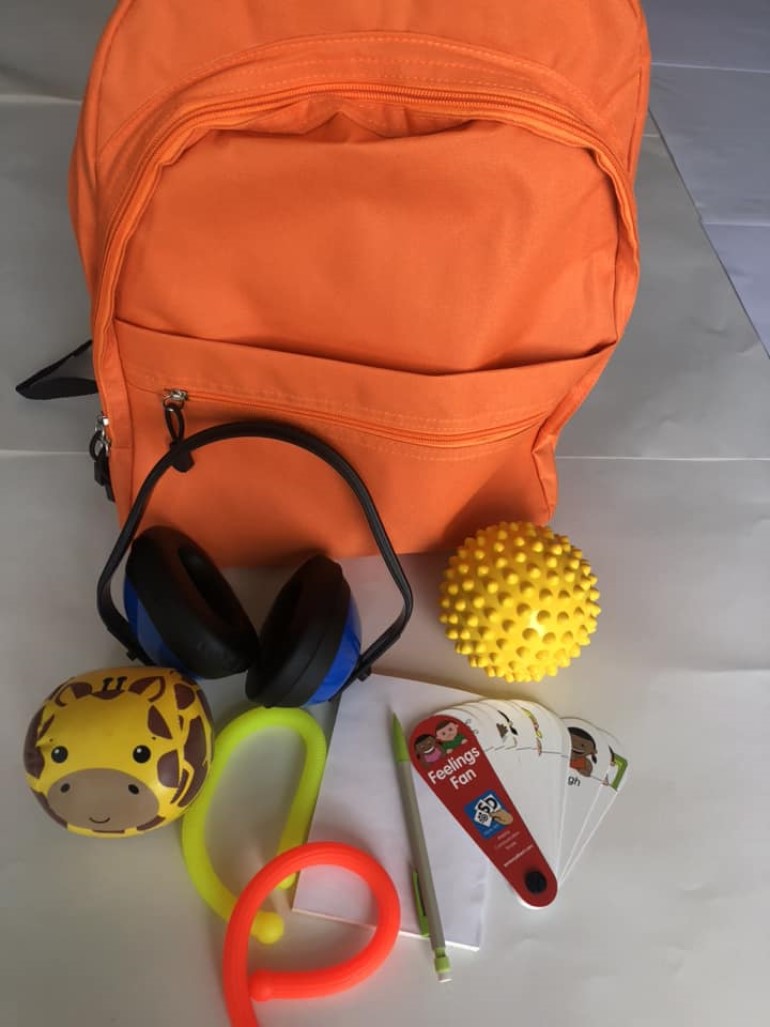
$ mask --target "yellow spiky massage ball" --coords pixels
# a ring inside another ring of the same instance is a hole
[[[450,558],[441,583],[440,619],[458,654],[466,656],[472,666],[483,669],[488,676],[515,682],[540,681],[546,675],[552,676],[578,656],[595,631],[599,612],[597,579],[581,550],[574,547],[567,537],[555,533],[551,528],[520,522],[491,525],[468,538]]]

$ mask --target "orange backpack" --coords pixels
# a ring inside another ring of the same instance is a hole
[[[555,445],[559,432],[598,379],[627,323],[638,284],[638,247],[633,182],[646,108],[650,51],[637,0],[538,0],[534,3],[403,0],[387,4],[366,0],[121,0],[104,33],[88,85],[71,170],[71,208],[91,296],[95,374],[105,418],[95,455],[106,461],[121,521],[149,469],[178,433],[251,416],[287,421],[316,433],[346,456],[367,482],[397,549],[406,552],[449,546],[480,526],[504,517],[548,521],[556,502]],[[330,469],[302,451],[271,441],[240,440],[201,450],[191,473],[166,475],[152,500],[146,524],[164,522],[188,532],[223,565],[280,561],[320,548],[334,557],[369,552],[372,544],[359,509]]]

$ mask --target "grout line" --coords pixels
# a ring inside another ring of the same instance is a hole
[[[557,461],[564,461],[568,460],[605,461],[651,462],[664,463],[729,463],[752,462],[766,463],[770,462],[770,456],[736,456],[716,457],[708,456],[672,457],[660,456],[655,457],[633,456],[607,455],[582,456],[576,455],[560,455],[557,450]]]
[[[748,228],[746,229],[757,228],[765,229],[770,228],[770,220],[765,220],[748,222],[744,222],[733,220],[715,220],[709,219],[707,220],[702,218],[702,223],[706,226]]]
[[[85,449],[80,451],[36,450],[6,449],[0,449],[0,459],[29,458],[67,457],[87,458],[90,456]]]
[[[730,66],[722,66],[674,62],[659,61],[653,60],[652,64],[653,72],[655,67],[700,71],[707,71],[751,74],[770,75],[770,68],[745,68]]]
[[[45,94],[34,94],[26,93],[22,94],[6,93],[0,93],[0,106],[41,106],[45,105],[58,106],[80,106],[81,102],[80,98],[60,96]]]

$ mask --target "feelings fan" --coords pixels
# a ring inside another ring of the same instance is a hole
[[[444,709],[420,722],[413,730],[410,741],[411,760],[425,781],[528,905],[545,906],[554,900],[560,883],[566,879],[625,782],[628,763],[615,739],[590,723],[572,718],[561,719],[539,704],[522,700],[481,700]]]

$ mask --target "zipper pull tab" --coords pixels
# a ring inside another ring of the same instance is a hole
[[[109,501],[114,502],[114,493],[112,487],[109,466],[109,453],[111,444],[107,430],[109,418],[101,411],[97,418],[95,429],[89,444],[89,453],[94,463],[94,478],[97,484],[104,488]]]
[[[189,397],[187,391],[180,389],[168,389],[163,396],[163,407],[165,421],[170,438],[169,449],[173,450],[185,437],[185,423],[183,409]],[[193,467],[194,463],[192,456],[189,452],[180,452],[173,463],[174,468],[183,473],[188,471]]]

